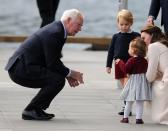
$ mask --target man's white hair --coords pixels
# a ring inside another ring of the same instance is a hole
[[[69,10],[65,10],[61,18],[61,21],[64,21],[68,19],[68,18],[72,18],[70,19],[74,20],[79,17],[82,17],[83,19],[83,15],[79,10],[75,9],[71,9]]]

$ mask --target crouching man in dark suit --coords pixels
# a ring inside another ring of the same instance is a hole
[[[47,120],[51,119],[56,115],[47,113],[45,111],[49,106],[51,102],[54,98],[63,88],[65,84],[65,78],[71,87],[77,87],[80,83],[84,83],[83,80],[83,73],[70,69],[64,65],[60,59],[62,49],[66,40],[67,36],[73,36],[80,31],[83,24],[84,19],[83,14],[79,11],[75,9],[71,9],[65,11],[62,16],[60,21],[56,21],[40,29],[35,33],[24,41],[18,49],[14,53],[9,60],[5,68],[8,72],[11,79],[16,83],[23,86],[33,88],[41,88],[37,94],[31,101],[24,110],[22,114],[22,119],[27,120]]]

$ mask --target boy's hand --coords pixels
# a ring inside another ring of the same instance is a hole
[[[111,68],[110,67],[106,67],[106,71],[109,75],[111,72]]]

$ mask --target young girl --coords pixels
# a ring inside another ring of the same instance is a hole
[[[126,64],[121,60],[117,59],[116,62],[120,63],[120,68],[126,73],[128,77],[128,81],[127,81],[121,94],[121,98],[126,101],[126,104],[124,112],[124,116],[122,120],[120,121],[123,123],[129,123],[128,117],[132,107],[133,102],[136,101],[136,124],[142,124],[144,123],[142,119],[143,109],[143,105],[144,101],[152,100],[151,99],[151,92],[149,84],[146,78],[146,73],[148,64],[146,59],[144,57],[146,56],[146,52],[147,48],[145,42],[140,38],[136,38],[130,42],[129,49],[129,53],[132,57],[128,60]]]
[[[130,57],[128,53],[129,44],[131,40],[132,40],[138,36],[140,36],[140,34],[131,30],[131,27],[133,23],[133,16],[131,12],[127,10],[120,10],[117,16],[117,20],[119,31],[119,33],[114,34],[112,40],[111,45],[109,47],[107,59],[106,68],[107,73],[111,73],[112,64],[113,60],[119,59],[123,60],[123,62],[127,62],[127,61]],[[119,88],[123,87],[124,83],[124,78],[126,77],[123,71],[119,68],[118,64],[115,63],[115,78],[119,84],[117,84],[122,86]],[[119,111],[119,115],[123,115],[124,113],[124,108],[120,113]]]

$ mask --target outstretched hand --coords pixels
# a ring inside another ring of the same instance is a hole
[[[83,78],[83,73],[77,71],[71,70],[70,76],[67,77],[68,82],[71,87],[75,87],[79,85],[79,84],[83,84],[84,83]]]
[[[67,80],[68,82],[71,87],[75,87],[79,85],[79,82],[75,79],[74,79],[71,77],[67,77]]]

